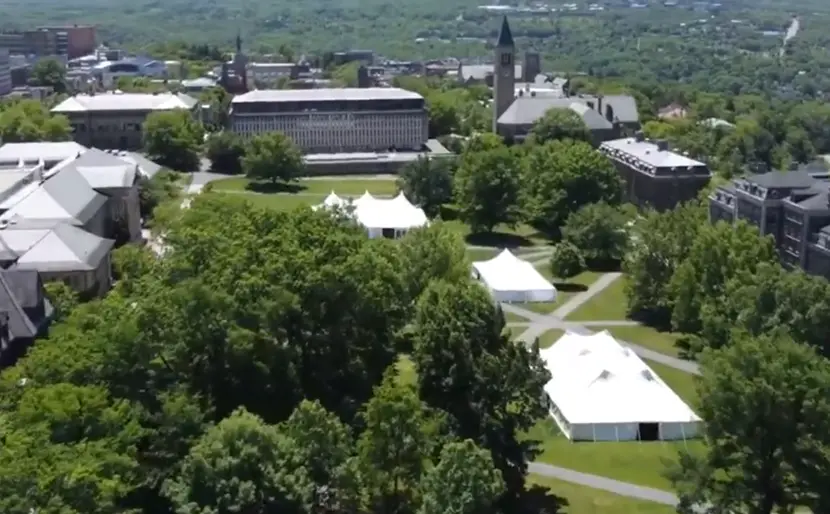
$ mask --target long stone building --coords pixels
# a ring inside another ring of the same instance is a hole
[[[277,131],[287,134],[305,153],[340,153],[390,151],[420,151],[428,139],[428,121],[425,100],[420,94],[396,88],[346,88],[341,89],[283,90],[256,90],[236,97],[232,100],[230,118],[231,130],[247,138],[260,133]]]

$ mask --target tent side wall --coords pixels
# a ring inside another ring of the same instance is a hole
[[[693,421],[689,422],[660,423],[660,440],[684,440],[698,437],[701,429],[701,422]]]

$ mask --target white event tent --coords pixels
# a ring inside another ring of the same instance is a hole
[[[680,397],[629,348],[623,346],[606,331],[589,335],[567,332],[551,347],[541,350],[541,356],[552,378],[544,387],[550,413],[564,434],[573,441],[681,440],[698,436],[702,421]]]
[[[400,237],[410,230],[428,225],[428,219],[422,209],[410,203],[402,192],[392,199],[375,198],[367,191],[359,198],[353,201],[343,199],[333,192],[319,205],[315,209],[323,208],[328,209],[353,207],[352,215],[356,221],[365,227],[370,238],[376,238],[380,237],[395,238]]]
[[[509,250],[505,249],[498,255],[490,260],[473,262],[473,269],[475,277],[483,282],[498,302],[550,302],[555,301],[557,293],[556,288],[546,279],[539,272],[533,265],[514,256]]]

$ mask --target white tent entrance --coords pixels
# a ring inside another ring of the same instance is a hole
[[[684,440],[698,436],[702,421],[679,396],[630,349],[617,342],[607,331],[590,335],[567,332],[551,347],[541,350],[541,356],[552,378],[543,388],[550,413],[564,434],[571,440],[580,441]]]
[[[539,273],[537,269],[530,263],[518,258],[506,249],[492,259],[473,263],[473,272],[475,277],[483,282],[497,301],[502,302],[550,302],[555,301],[557,292],[555,287]]]

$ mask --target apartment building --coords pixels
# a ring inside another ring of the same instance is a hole
[[[61,53],[62,48],[60,48],[58,35],[52,31],[44,29],[36,29],[38,30],[10,31],[0,33],[0,48],[6,48],[11,54],[32,55],[39,57],[54,56],[65,56],[67,53]]]
[[[67,116],[72,128],[74,141],[82,145],[100,148],[115,148],[124,150],[139,149],[142,145],[142,126],[148,115],[153,112],[179,110],[187,110],[198,116],[198,100],[185,94],[160,93],[156,94],[114,92],[102,94],[81,94],[67,99],[52,109],[53,113]]]
[[[641,207],[649,207],[659,210],[668,210],[683,202],[695,199],[699,193],[708,183],[711,177],[711,173],[706,164],[670,150],[667,141],[649,141],[639,131],[635,137],[606,141],[598,149],[612,161],[622,177],[625,184],[625,199]]]
[[[717,187],[710,196],[709,211],[711,222],[723,221],[731,223],[741,219],[759,228],[760,232],[773,238],[782,264],[790,268],[799,267],[809,273],[830,278],[830,181],[826,180],[827,171],[812,172],[808,170],[786,172],[776,171],[748,176],[734,180],[732,185]]]
[[[338,153],[398,150],[420,151],[428,139],[428,120],[424,98],[416,93],[396,88],[345,88],[340,89],[284,90],[258,90],[234,97],[231,106],[231,129],[238,134],[249,136],[265,132],[284,132],[306,153]]]

